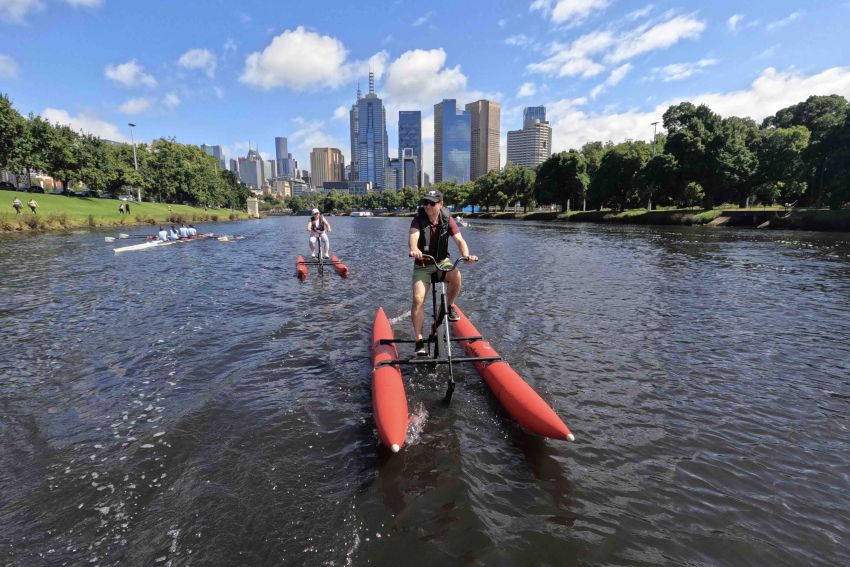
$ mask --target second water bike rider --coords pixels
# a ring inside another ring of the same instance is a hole
[[[331,227],[326,218],[322,215],[318,209],[314,208],[311,212],[311,217],[307,224],[307,230],[310,234],[310,249],[312,258],[316,258],[318,253],[323,253],[324,258],[329,258],[329,250],[330,248],[328,235],[331,231]]]

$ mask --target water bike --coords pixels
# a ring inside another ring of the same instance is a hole
[[[308,273],[308,266],[317,266],[317,271],[320,277],[324,277],[325,266],[333,266],[334,271],[344,279],[349,275],[349,269],[336,255],[332,255],[329,259],[319,252],[318,257],[312,257],[308,260],[304,260],[303,256],[298,256],[296,263],[296,276],[301,280],[307,279]]]
[[[551,407],[516,372],[481,335],[457,305],[453,306],[460,318],[452,324],[449,320],[444,278],[445,274],[455,269],[460,261],[468,257],[459,257],[449,269],[442,269],[431,255],[423,255],[423,259],[433,262],[438,270],[431,276],[433,322],[427,339],[428,353],[425,357],[400,358],[396,345],[402,343],[416,343],[413,339],[395,339],[392,327],[382,307],[378,311],[374,320],[371,342],[372,384],[372,399],[376,425],[380,442],[397,453],[405,441],[409,421],[408,404],[400,368],[405,365],[443,365],[448,367],[448,382],[444,402],[450,403],[455,387],[453,364],[458,363],[472,363],[508,414],[529,432],[549,438],[573,441],[574,435]],[[452,342],[457,342],[466,356],[454,356]]]

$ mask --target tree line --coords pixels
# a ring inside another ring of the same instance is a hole
[[[172,139],[163,138],[155,140],[150,144],[136,144],[136,171],[132,145],[105,141],[91,134],[78,133],[66,125],[54,124],[34,114],[24,117],[18,113],[7,96],[0,94],[0,169],[24,174],[28,177],[34,172],[44,172],[60,182],[66,190],[76,183],[84,185],[89,189],[117,196],[131,188],[140,188],[146,197],[167,202],[180,202],[237,208],[243,208],[251,192],[234,173],[221,168],[217,159],[205,153],[197,146],[179,143]]]

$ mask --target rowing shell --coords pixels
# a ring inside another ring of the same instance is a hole
[[[176,244],[182,242],[189,242],[199,240],[204,240],[212,237],[214,233],[206,233],[195,237],[177,240],[163,241],[157,240],[153,240],[139,244],[126,246],[113,249],[114,253],[118,253],[130,251],[136,251],[143,250]]]

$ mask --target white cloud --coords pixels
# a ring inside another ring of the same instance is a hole
[[[143,68],[134,59],[116,66],[111,65],[107,65],[105,69],[105,76],[110,79],[125,86],[130,87],[141,85],[151,87],[155,87],[157,83],[156,79],[151,75],[144,73]]]
[[[99,7],[103,4],[103,0],[65,0],[66,3],[72,6],[77,7]]]
[[[530,37],[523,34],[515,34],[503,40],[503,43],[507,45],[523,47],[530,46],[534,44],[534,40]]]
[[[850,98],[850,67],[834,67],[815,75],[805,76],[793,70],[779,71],[773,68],[767,68],[756,78],[748,89],[724,93],[709,93],[697,94],[666,101],[647,111],[634,110],[620,113],[592,113],[582,110],[585,99],[564,99],[547,104],[547,115],[553,128],[553,148],[558,151],[579,147],[589,141],[621,141],[627,138],[638,139],[650,139],[652,134],[651,123],[660,119],[669,106],[686,100],[698,104],[706,104],[714,111],[724,116],[750,117],[758,121],[780,109],[805,100],[810,96],[837,94]]]
[[[175,108],[181,104],[181,100],[176,93],[167,93],[163,99],[163,103],[167,108],[171,109]]]
[[[550,18],[553,23],[558,24],[562,24],[572,20],[572,23],[579,23],[588,17],[592,12],[604,10],[611,2],[611,0],[534,0],[530,6],[531,11],[540,11]]]
[[[124,102],[119,109],[122,113],[133,115],[144,113],[150,109],[152,104],[150,100],[146,98],[132,98]]]
[[[630,32],[619,38],[617,48],[606,57],[610,61],[616,63],[646,52],[669,47],[682,39],[691,39],[699,37],[706,26],[704,22],[689,16],[678,16],[669,20],[651,27],[642,26],[632,32]]]
[[[517,93],[517,97],[525,97],[534,96],[537,92],[536,85],[531,82],[524,82],[520,87]]]
[[[459,65],[452,68],[445,67],[447,56],[443,49],[422,50],[416,49],[404,53],[388,66],[384,89],[396,105],[407,105],[413,108],[427,108],[445,98],[457,98],[462,96],[466,89],[467,79],[460,69]]]
[[[608,31],[595,31],[581,36],[568,45],[554,42],[547,49],[548,56],[545,60],[527,65],[528,72],[557,76],[580,76],[584,78],[596,76],[605,70],[605,65],[599,61],[600,57],[605,63],[617,64],[643,53],[669,47],[682,39],[698,37],[705,28],[706,23],[689,16],[675,16],[667,15],[667,20],[653,25],[646,23],[616,36]]]
[[[430,19],[435,15],[435,11],[430,11],[416,19],[412,25],[416,27],[423,25],[429,22]]]
[[[735,14],[727,20],[727,27],[729,31],[734,32],[738,31],[739,25],[744,19],[744,15],[740,14]]]
[[[627,14],[625,18],[630,21],[634,21],[645,17],[651,13],[654,8],[654,4],[648,4],[648,5],[640,9],[635,10]]]
[[[16,62],[10,55],[0,54],[0,78],[9,79],[17,79],[19,75],[19,68]]]
[[[121,142],[129,141],[121,132],[118,127],[107,121],[101,119],[96,115],[88,113],[82,113],[77,116],[72,116],[65,110],[51,108],[47,108],[39,114],[45,119],[55,124],[70,126],[72,129],[97,136],[104,139]]]
[[[233,39],[232,38],[228,38],[225,43],[224,42],[223,48],[225,52],[235,52],[237,49],[237,45]]]
[[[324,36],[299,26],[294,30],[288,30],[275,37],[263,51],[251,53],[245,60],[245,68],[240,78],[241,82],[266,90],[277,87],[285,87],[298,91],[327,87],[334,88],[351,81],[353,77],[364,76],[371,70],[375,72],[377,78],[381,78],[388,56],[383,50],[365,61],[348,61],[348,51],[340,41],[330,36]]]
[[[698,61],[692,62],[673,64],[658,68],[652,70],[654,76],[659,78],[664,82],[669,82],[686,79],[708,67],[718,63],[718,59],[705,58]]]
[[[43,9],[43,3],[39,0],[0,0],[0,20],[8,21],[16,23],[22,23],[29,12]]]
[[[770,31],[784,27],[798,19],[803,16],[803,12],[799,11],[795,11],[786,17],[782,19],[771,22],[767,24],[766,29]]]
[[[591,90],[590,97],[591,99],[595,99],[609,87],[618,85],[632,69],[633,67],[631,63],[626,63],[612,70],[607,80],[603,83],[595,87]]]
[[[341,120],[345,121],[349,120],[349,108],[344,105],[341,105],[336,108],[332,117],[337,120]]]
[[[202,70],[206,73],[209,78],[214,78],[217,64],[217,57],[211,50],[195,48],[187,51],[179,58],[178,65],[184,68]]]
[[[507,20],[503,18],[501,19],[499,19],[497,23],[500,28],[504,28],[506,26],[507,22]]]
[[[298,116],[295,121],[298,128],[287,137],[291,154],[303,156],[299,163],[303,169],[310,169],[309,156],[312,149],[318,147],[331,147],[339,149],[343,153],[345,163],[349,163],[348,157],[350,145],[324,131],[326,124],[323,120],[306,120]]]

